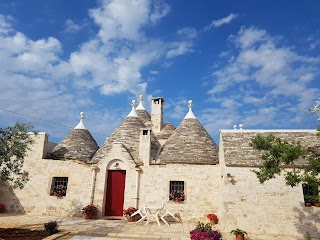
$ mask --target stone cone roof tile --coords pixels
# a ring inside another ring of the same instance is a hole
[[[136,109],[136,112],[139,118],[141,119],[145,126],[149,128],[150,126],[151,128],[151,117],[149,113],[144,109],[145,110],[141,109]]]
[[[52,154],[52,158],[58,160],[78,160],[86,162],[89,161],[98,149],[99,147],[95,140],[87,129],[73,129],[70,134],[57,145],[53,150]]]
[[[218,164],[218,147],[217,145],[198,120],[194,118],[185,118],[176,129],[174,134],[170,137],[164,145],[160,152],[158,159],[161,162],[170,163],[193,164]]]
[[[141,119],[137,117],[127,117],[115,130],[106,140],[103,145],[96,153],[92,159],[92,162],[95,163],[99,162],[99,160],[105,158],[109,153],[114,142],[121,142],[125,146],[129,153],[136,162],[138,161],[139,153],[139,146],[140,134],[141,128],[146,128]],[[160,146],[156,139],[152,136],[151,141],[153,152],[157,152]]]

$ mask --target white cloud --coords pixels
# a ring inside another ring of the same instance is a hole
[[[164,1],[160,0],[154,0],[153,2],[152,0],[153,6],[153,10],[151,14],[150,15],[150,20],[152,23],[156,23],[162,18],[167,15],[170,11],[170,6],[165,3]]]
[[[176,57],[181,55],[185,55],[187,53],[193,52],[195,51],[191,48],[191,44],[188,42],[178,42],[174,44],[172,44],[172,49],[169,50],[166,55],[168,57],[166,58],[171,58]]]
[[[233,20],[238,17],[238,15],[233,13],[230,14],[226,17],[216,20],[213,20],[211,24],[209,26],[205,27],[205,30],[210,30],[208,29],[219,27],[221,26],[229,23]]]
[[[90,15],[93,19],[100,27],[99,36],[102,41],[106,42],[111,39],[120,38],[136,41],[143,37],[141,30],[142,26],[148,23],[150,16],[149,0],[136,0],[132,1],[124,0],[102,0],[100,2],[101,6],[90,11]]]
[[[192,39],[197,38],[198,34],[197,30],[195,28],[187,27],[185,28],[183,28],[177,31],[177,34],[182,37],[185,38]]]
[[[320,90],[311,86],[319,75],[317,67],[319,63],[319,59],[300,55],[294,51],[295,47],[285,46],[279,42],[279,38],[272,37],[264,30],[252,28],[242,28],[237,35],[230,38],[234,44],[233,55],[227,61],[212,73],[213,81],[212,87],[208,92],[211,100],[216,103],[219,103],[222,108],[227,109],[237,103],[236,115],[245,117],[247,125],[256,127],[265,124],[275,127],[284,127],[295,119],[295,121],[303,121],[306,110],[320,94]],[[224,53],[221,57],[225,57]]]
[[[80,29],[81,31],[82,26],[78,24],[76,24],[73,20],[69,19],[67,21],[66,19],[65,26],[65,32],[70,33],[74,33],[79,31]]]

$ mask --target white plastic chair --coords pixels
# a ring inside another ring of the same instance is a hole
[[[166,223],[166,225],[170,226],[168,222],[166,221],[164,217],[168,215],[175,219],[177,221],[178,221],[176,217],[171,213],[165,205],[166,204],[163,204],[163,208],[164,212],[161,216],[161,220]]]
[[[147,216],[147,212],[145,208],[145,204],[143,205],[135,212],[130,216],[134,216],[138,214],[142,217],[137,221],[137,223],[144,220]]]

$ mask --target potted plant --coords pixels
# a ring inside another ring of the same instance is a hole
[[[5,211],[5,205],[2,203],[0,203],[0,213],[4,213]]]
[[[244,235],[247,235],[247,232],[238,228],[233,230],[232,229],[231,234],[234,234],[236,236],[236,240],[244,240]]]
[[[185,198],[184,191],[182,191],[172,190],[169,195],[169,200],[180,203],[181,202],[185,200]]]
[[[205,224],[202,222],[197,222],[199,223],[195,226],[197,227],[191,231],[190,232],[190,239],[193,240],[219,240],[223,237],[222,236],[220,232],[216,230],[212,230],[212,225],[209,223]]]
[[[66,196],[66,190],[67,190],[65,186],[63,185],[56,185],[58,186],[54,186],[52,192],[51,190],[51,195],[55,196],[59,198],[63,198],[61,197]]]
[[[207,215],[208,220],[209,219],[212,224],[217,224],[218,223],[218,219],[217,215],[210,213],[208,214]]]
[[[312,205],[312,201],[313,203],[314,196],[310,195],[306,195],[305,197],[304,195],[305,205],[307,207],[311,207]]]
[[[98,211],[98,210],[97,206],[93,205],[88,205],[83,208],[82,209],[82,213],[85,219],[94,219]]]
[[[46,231],[48,235],[52,235],[58,232],[58,223],[55,219],[55,221],[51,221],[46,223],[44,223],[45,232]]]
[[[124,209],[123,211],[123,215],[127,218],[128,222],[132,222],[136,220],[136,216],[138,215],[132,216],[133,213],[137,211],[137,209],[133,207],[129,207],[128,209]]]
[[[314,206],[316,207],[320,207],[320,196],[318,195],[314,197]]]

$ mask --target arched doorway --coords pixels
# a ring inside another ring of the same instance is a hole
[[[126,171],[122,169],[124,169],[123,162],[121,161],[116,160],[111,162],[111,164],[107,167],[106,180],[107,186],[106,193],[105,198],[106,196],[105,207],[105,216],[122,216],[123,214],[124,199],[125,193]]]

